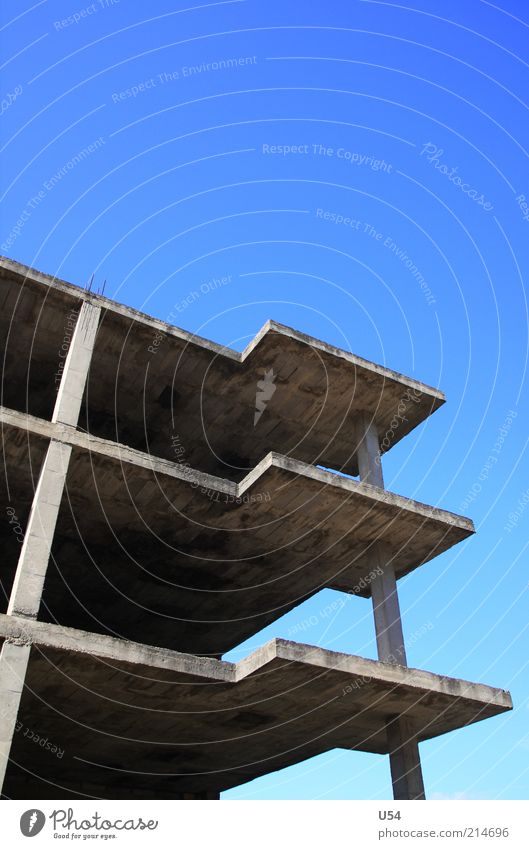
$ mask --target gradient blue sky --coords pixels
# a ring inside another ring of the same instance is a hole
[[[527,509],[527,308],[524,280],[529,256],[529,215],[522,196],[529,196],[527,95],[529,79],[529,6],[523,2],[412,0],[407,4],[353,0],[286,3],[268,0],[198,4],[168,2],[5,2],[2,23],[2,208],[0,253],[83,286],[94,272],[96,286],[107,280],[105,294],[163,319],[176,310],[183,328],[241,349],[270,317],[443,389],[448,404],[392,451],[385,461],[386,486],[396,492],[473,517],[478,535],[399,582],[410,665],[512,689],[514,712],[420,745],[429,798],[528,798],[529,735]],[[390,798],[391,792],[387,758],[335,751],[223,794],[228,798]],[[274,635],[371,657],[376,653],[370,603],[326,590],[230,654],[236,659]],[[247,59],[235,68],[188,69],[230,59]],[[202,294],[200,284],[229,275],[230,283]],[[356,220],[354,227],[324,219],[318,209]],[[299,153],[266,153],[273,146],[301,146]],[[430,296],[406,266],[406,257],[420,271]],[[501,431],[504,440],[490,469],[486,464]],[[97,142],[80,162],[75,156]],[[190,291],[201,295],[182,305]]]

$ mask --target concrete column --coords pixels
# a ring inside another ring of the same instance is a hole
[[[36,619],[39,611],[49,558],[72,450],[70,446],[51,438],[36,488],[7,611],[7,614]],[[84,301],[80,310],[63,371],[52,420],[76,427],[99,322],[100,309]],[[16,721],[30,649],[29,645],[20,646],[5,641],[0,661],[0,704],[7,704],[7,709],[0,726],[0,783],[3,781]]]
[[[392,779],[394,800],[425,800],[425,795],[418,744],[411,723],[405,716],[389,718],[386,726],[390,751],[390,767]]]
[[[73,426],[77,426],[80,410],[97,331],[100,315],[100,309],[85,301],[80,310],[66,359],[52,418],[52,422],[59,422]]]
[[[24,683],[31,645],[18,645],[5,639],[0,655],[0,691],[1,695],[0,710],[0,788],[3,783],[9,759],[12,741],[16,726],[19,705]]]
[[[406,666],[407,664],[395,573],[391,560],[391,554],[383,543],[377,542],[372,545],[369,564],[371,571],[382,570],[371,583],[371,590],[377,645],[378,657],[380,661]],[[390,753],[390,766],[395,799],[424,799],[425,795],[417,740],[413,733],[409,720],[403,717],[390,717],[387,724],[388,742]],[[356,432],[357,456],[360,478],[365,483],[384,488],[384,482],[380,455],[378,434],[373,419],[364,413],[358,418]]]
[[[37,618],[56,524],[64,489],[67,471],[72,449],[71,446],[52,439],[47,450],[35,492],[8,606],[7,614],[32,618]]]
[[[378,568],[382,572],[376,576],[371,583],[371,593],[374,616],[377,646],[379,660],[406,666],[407,662],[395,573],[391,560],[391,554],[383,543],[375,543],[373,553],[370,559],[372,563],[371,570],[376,572]]]
[[[56,524],[64,489],[72,449],[70,445],[51,439],[43,464],[34,496],[8,607],[8,614],[36,618],[38,614]],[[63,371],[52,420],[76,427],[99,321],[100,309],[84,301],[80,310]]]
[[[358,463],[360,480],[375,486],[384,488],[384,482],[379,447],[379,442],[377,430],[373,419],[367,414],[362,414],[358,416],[356,424],[356,458]]]

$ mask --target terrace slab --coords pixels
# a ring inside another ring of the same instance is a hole
[[[187,655],[47,624],[0,616],[0,635],[32,646],[4,793],[15,798],[179,798],[190,792],[215,793],[337,747],[381,754],[388,753],[386,719],[397,714],[406,715],[423,741],[512,708],[510,695],[504,690],[277,639],[235,664]]]
[[[270,320],[241,353],[4,258],[0,258],[0,343],[4,350],[4,405],[45,418],[51,418],[61,363],[61,351],[71,335],[71,317],[86,299],[103,310],[81,413],[80,426],[94,435],[116,441],[163,458],[174,459],[176,450],[193,468],[239,481],[271,450],[311,463],[356,474],[354,423],[359,411],[373,416],[381,437],[382,452],[388,450],[445,402],[443,393],[421,382]],[[258,386],[267,373],[274,387],[271,397]],[[254,421],[258,398],[265,398],[262,414]]]
[[[38,440],[45,434],[73,446],[39,618],[204,655],[220,656],[325,586],[369,598],[372,547],[384,542],[399,578],[474,533],[471,520],[271,452],[239,485],[81,433],[70,427],[35,420],[1,410],[8,481],[17,478],[26,444],[20,433],[25,426]],[[20,503],[27,506],[32,493],[21,494]]]

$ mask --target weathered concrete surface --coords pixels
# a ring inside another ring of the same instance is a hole
[[[51,440],[42,466],[20,553],[7,612],[36,618],[40,607],[43,588],[65,484],[72,448],[63,442]]]
[[[72,454],[39,617],[200,654],[220,655],[325,586],[365,596],[370,595],[371,547],[385,541],[397,575],[403,575],[473,533],[473,524],[469,520],[272,453],[239,485],[205,475],[75,431],[0,409],[8,481],[25,465],[26,442],[21,437],[23,427],[72,446]]]
[[[176,798],[190,792],[217,792],[338,746],[377,753],[388,753],[387,719],[397,713],[408,717],[421,741],[512,708],[510,696],[503,690],[281,640],[272,641],[237,664],[196,657],[42,623],[0,616],[0,635],[33,641],[18,722],[65,753],[60,758],[20,731],[15,735],[4,793],[15,798],[62,798],[93,796],[108,798]]]
[[[2,785],[8,764],[10,751],[15,730],[21,695],[23,689],[30,651],[30,644],[19,644],[10,640],[4,640],[0,653],[0,788]]]
[[[91,361],[101,313],[101,309],[85,301],[82,305],[75,325],[62,372],[53,414],[52,421],[76,427],[85,390],[86,381]]]
[[[375,416],[384,452],[413,429],[444,402],[444,395],[438,390],[274,322],[268,322],[241,354],[141,313],[6,259],[0,259],[0,343],[6,350],[4,405],[50,419],[55,399],[55,380],[61,364],[60,352],[68,333],[68,316],[87,299],[103,311],[82,413],[81,426],[95,435],[112,439],[163,458],[175,459],[175,436],[184,459],[193,467],[238,481],[271,450],[308,462],[357,474],[352,437],[352,422],[361,409]],[[276,390],[255,427],[254,418],[258,381],[271,369]]]
[[[72,450],[70,444],[52,438],[49,443],[45,458],[40,471],[25,532],[7,613],[36,617],[40,607],[45,577]],[[100,316],[100,309],[85,302],[79,311],[62,372],[51,422],[76,428]]]
[[[386,724],[394,800],[425,800],[425,794],[419,750],[414,721],[407,716],[401,717],[397,716],[391,718]]]

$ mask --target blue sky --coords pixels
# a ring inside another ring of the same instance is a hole
[[[2,207],[0,253],[83,286],[93,273],[108,295],[163,319],[176,310],[183,328],[241,349],[270,317],[443,389],[448,403],[387,456],[384,466],[387,488],[474,518],[478,532],[472,539],[404,579],[399,586],[410,665],[512,689],[514,712],[421,745],[423,769],[429,797],[528,798],[529,731],[527,516],[527,305],[524,281],[529,255],[529,173],[526,162],[529,10],[524,2],[409,0],[409,4],[362,1],[284,3],[273,0],[196,4],[159,0],[147,5],[117,0],[5,3],[2,22]],[[335,751],[226,793],[226,798],[389,798],[391,791],[387,758]],[[370,602],[324,591],[231,654],[236,659],[274,635],[374,658],[375,650]],[[224,286],[200,285],[231,275]]]

